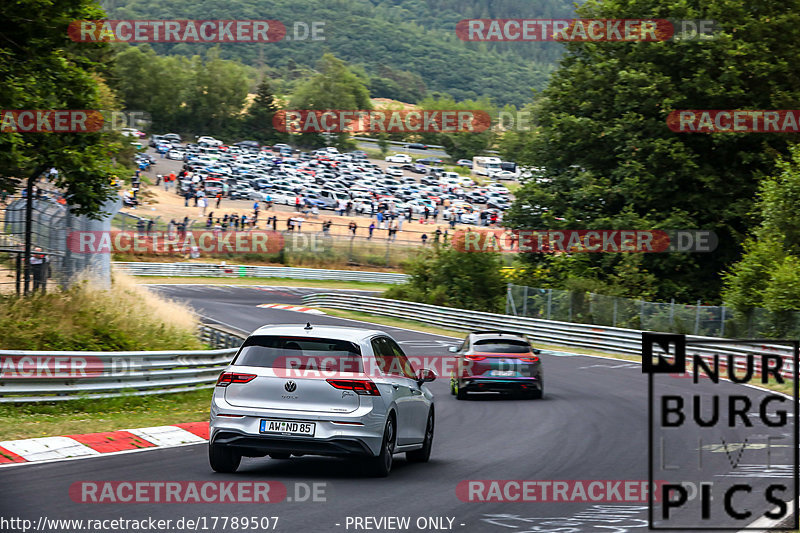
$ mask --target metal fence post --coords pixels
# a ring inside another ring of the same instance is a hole
[[[640,300],[640,328],[645,329],[644,326],[645,319],[644,318],[644,310],[645,304],[644,300]]]
[[[522,316],[526,317],[528,316],[527,312],[528,302],[528,292],[529,288],[526,284],[524,287],[523,303],[523,307]]]
[[[618,302],[618,298],[614,296],[613,305],[613,312],[612,323],[612,327],[616,327],[617,323]]]
[[[517,315],[516,305],[513,299],[512,292],[512,284],[508,282],[507,287],[507,306],[506,313],[507,315],[513,313],[514,316],[518,316]]]
[[[725,324],[726,312],[726,308],[725,306],[721,306],[721,316],[720,331],[719,336],[724,338],[725,334]]]
[[[670,307],[670,311],[669,320],[670,326],[674,328],[674,309],[675,303],[674,298],[671,298]]]
[[[568,299],[569,303],[568,316],[568,322],[572,322],[573,312],[573,293],[572,291],[568,291]]]
[[[552,299],[552,298],[552,288],[548,290],[547,307],[547,317],[548,321],[551,317]]]
[[[694,331],[694,335],[698,335],[699,330],[700,318],[700,311],[701,301],[699,298],[697,301],[696,311],[695,324]]]

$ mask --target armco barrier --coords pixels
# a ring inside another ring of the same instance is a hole
[[[325,280],[358,281],[393,284],[404,283],[409,276],[401,273],[361,271],[335,270],[289,267],[256,266],[248,265],[227,265],[200,263],[160,263],[138,262],[114,262],[112,267],[125,273],[136,276],[201,277],[251,277]]]
[[[217,326],[203,325],[199,334],[206,343],[222,349],[191,351],[108,352],[69,352],[0,350],[0,402],[35,402],[68,400],[78,398],[96,399],[128,395],[145,395],[187,391],[213,387],[216,379],[232,358],[243,338],[240,334]]]
[[[357,311],[378,315],[410,319],[451,329],[468,331],[492,328],[521,332],[536,342],[589,349],[601,352],[641,355],[641,331],[637,330],[545,320],[444,307],[411,302],[355,295],[344,295],[332,293],[318,293],[303,297],[303,303],[308,306],[333,308]],[[687,346],[687,354],[695,353],[708,359],[714,354],[720,355],[753,353],[754,345],[745,346],[728,343]],[[754,347],[763,354],[779,354],[784,360],[783,375],[790,378],[793,374],[793,355],[791,346],[771,344],[766,341]],[[694,336],[687,336],[688,341],[719,341],[724,339]],[[737,358],[737,367],[743,367],[742,358]],[[760,369],[760,361],[756,359],[756,369]]]

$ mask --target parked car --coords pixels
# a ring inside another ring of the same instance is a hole
[[[409,155],[405,154],[397,154],[395,155],[387,156],[385,159],[386,162],[397,163],[411,163],[412,159]]]
[[[385,171],[386,174],[390,176],[402,177],[403,175],[403,171],[402,169],[398,167],[390,166]]]
[[[493,179],[500,180],[514,180],[517,178],[517,174],[513,172],[505,170],[501,170],[492,173],[491,176]]]

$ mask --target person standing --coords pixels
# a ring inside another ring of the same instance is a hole
[[[33,279],[33,291],[42,290],[44,293],[46,289],[46,284],[48,261],[46,255],[39,253],[33,253],[30,258],[30,263]],[[34,252],[42,252],[42,248],[38,247],[34,247]]]
[[[216,208],[219,209],[220,207],[221,202],[222,198],[222,193],[220,192],[218,192],[216,196]]]
[[[373,222],[372,221],[369,227],[369,234],[368,239],[371,239],[373,235],[373,233],[375,229],[375,223]]]

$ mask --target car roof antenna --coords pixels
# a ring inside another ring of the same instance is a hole
[[[312,325],[311,327],[310,322],[307,322],[307,324],[304,328],[304,330],[310,330],[312,329]]]

